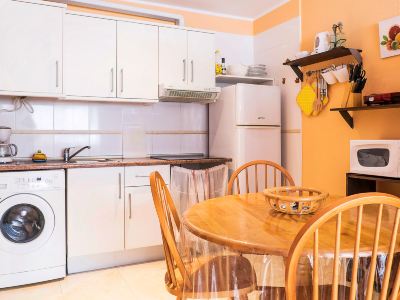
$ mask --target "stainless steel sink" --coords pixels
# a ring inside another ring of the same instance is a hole
[[[104,162],[117,162],[121,160],[117,159],[113,159],[106,158],[102,159],[75,159],[70,162],[75,163],[87,163]]]

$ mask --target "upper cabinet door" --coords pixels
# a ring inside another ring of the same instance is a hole
[[[159,27],[159,83],[166,85],[177,85],[181,86],[187,84],[188,76],[187,42],[187,32],[186,30],[171,28]]]
[[[116,27],[116,21],[70,14],[66,14],[65,18],[64,27],[64,94],[72,96],[76,96],[109,97],[116,97]]]
[[[188,68],[189,72],[188,77],[188,82],[190,86],[203,88],[206,87],[214,87],[215,85],[215,35],[210,33],[205,33],[193,31],[188,31]]]
[[[117,94],[118,98],[126,98],[131,99],[135,98],[144,99],[158,99],[158,29],[156,26],[133,23],[125,22],[118,22],[117,27],[117,54],[118,62],[117,83],[118,87]]]
[[[0,91],[22,92],[28,94],[33,94],[37,93],[46,94],[62,94],[62,24],[63,8],[22,2],[5,0],[0,2]]]

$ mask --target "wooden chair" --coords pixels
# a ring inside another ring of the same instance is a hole
[[[395,248],[399,241],[396,241],[400,218],[400,199],[391,195],[376,193],[367,193],[352,196],[338,200],[323,208],[301,229],[291,247],[286,267],[286,295],[288,300],[295,300],[301,288],[297,286],[297,277],[300,258],[304,258],[305,253],[312,254],[312,267],[307,272],[312,275],[309,294],[309,299],[317,300],[321,294],[319,283],[319,255],[328,247],[333,255],[332,283],[327,298],[334,300],[345,298],[339,294],[343,287],[339,285],[339,258],[341,249],[350,249],[347,253],[352,260],[351,273],[345,276],[349,278],[351,286],[345,299],[355,300],[358,293],[362,292],[362,300],[366,292],[365,299],[371,300],[373,296],[378,253],[387,253],[386,265],[381,288],[380,300],[389,299],[393,300],[398,299],[398,295],[400,283],[400,268],[392,270],[395,253]],[[369,276],[364,281],[366,289],[361,291],[357,290],[359,278],[360,262],[365,258],[360,258],[360,253],[370,249],[371,257],[368,266],[369,272],[365,272]],[[328,236],[322,234],[321,228],[324,224],[333,230],[329,234],[332,238],[332,243],[327,244]],[[390,224],[382,226],[382,222],[389,222],[386,216],[382,217],[389,209],[393,209],[394,221],[390,220]],[[376,220],[374,214],[372,220],[366,218],[364,213],[369,205],[375,205],[368,208],[376,213]],[[351,217],[351,222],[346,222],[347,226],[342,226],[342,218]],[[363,224],[368,224],[369,228],[374,227],[373,231],[362,229]],[[347,241],[342,237],[347,235]],[[299,300],[304,298],[299,295]],[[355,225],[347,227],[351,223]]]
[[[251,192],[249,185],[249,169],[254,167],[254,192],[258,193],[266,188],[270,187],[268,184],[269,174],[268,170],[271,169],[273,170],[273,188],[279,185],[278,179],[280,174],[282,186],[288,185],[293,186],[295,185],[293,178],[287,170],[281,166],[271,161],[261,160],[256,160],[247,163],[238,168],[232,175],[228,183],[228,195],[232,195],[234,192],[234,186],[236,181],[236,194],[241,194],[239,175],[244,171],[245,178],[246,182],[246,194]],[[265,172],[262,172],[264,177],[264,188],[259,191],[259,170]]]
[[[159,219],[162,235],[165,258],[167,266],[167,270],[165,278],[166,289],[178,299],[189,298],[209,298],[213,296],[220,297],[228,297],[233,298],[239,294],[240,299],[247,299],[247,295],[255,289],[256,275],[250,263],[247,259],[237,255],[230,255],[196,258],[195,262],[187,263],[184,262],[178,250],[175,233],[180,230],[181,222],[173,200],[167,187],[161,175],[157,172],[153,172],[150,176],[150,181],[154,204]]]

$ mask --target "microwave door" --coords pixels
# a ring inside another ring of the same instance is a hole
[[[399,160],[398,147],[391,144],[375,144],[365,145],[361,145],[353,146],[351,152],[351,156],[350,160],[351,164],[351,172],[356,173],[370,175],[382,176],[389,177],[398,177],[398,168]]]

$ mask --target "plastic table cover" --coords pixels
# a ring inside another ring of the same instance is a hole
[[[178,244],[181,255],[190,278],[189,282],[185,282],[184,299],[285,299],[285,256],[259,255],[238,252],[228,247],[207,241],[191,233],[182,222]],[[333,267],[333,247],[331,251],[321,251],[319,258],[319,299],[331,299],[331,294]],[[312,255],[305,254],[299,262],[297,274],[298,290],[297,299],[312,299],[312,278],[313,260]],[[339,299],[348,299],[350,291],[352,266],[352,251],[341,248],[340,261]],[[358,284],[357,299],[365,299],[366,284],[368,280],[372,249],[372,242],[370,249],[365,249],[361,252],[357,277]],[[389,240],[381,239],[380,244],[382,249],[379,253],[377,261],[376,271],[374,275],[374,294],[373,299],[378,299],[385,270],[385,265],[387,253],[384,249],[389,248]],[[392,267],[389,288],[390,292],[399,265],[400,257],[399,251],[396,250]],[[385,211],[382,227],[387,229],[392,227],[394,222],[394,211]],[[369,225],[363,228],[366,232],[374,230],[374,226]],[[342,236],[352,239],[351,233],[343,232]],[[326,235],[332,238],[333,244],[335,233]]]

